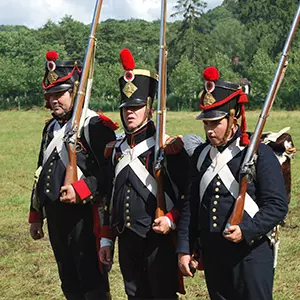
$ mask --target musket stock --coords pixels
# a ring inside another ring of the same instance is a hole
[[[66,168],[66,173],[65,178],[64,185],[68,185],[78,180],[77,169],[77,161],[76,152],[77,140],[79,135],[80,125],[80,121],[83,116],[82,113],[84,105],[85,100],[87,83],[90,72],[90,68],[93,63],[96,39],[96,35],[97,27],[99,22],[101,9],[103,0],[97,0],[94,11],[94,14],[91,26],[88,43],[86,50],[79,87],[77,92],[73,109],[73,113],[71,123],[71,130],[67,134],[65,138],[67,142],[67,148],[68,152],[69,162]]]
[[[240,190],[239,188],[239,194],[236,200],[234,208],[232,213],[227,222],[226,227],[227,228],[232,225],[236,225],[240,223],[243,217],[244,213],[244,206],[247,189],[248,185],[248,181],[247,174],[244,174],[243,178],[242,176],[239,183]]]
[[[287,39],[284,46],[282,53],[274,78],[270,87],[261,113],[254,132],[250,140],[250,145],[248,146],[246,154],[241,167],[240,184],[240,188],[239,195],[235,203],[233,211],[229,219],[228,220],[228,224],[233,225],[239,224],[242,220],[244,212],[244,207],[245,197],[249,180],[251,177],[251,166],[253,166],[255,162],[255,156],[265,124],[275,99],[286,70],[287,64],[287,57],[290,50],[291,44],[297,28],[300,18],[300,3],[295,16]]]
[[[166,102],[166,74],[167,70],[166,55],[167,55],[166,48],[166,22],[167,0],[161,0],[161,13],[160,36],[159,68],[158,96],[157,110],[156,117],[156,141],[155,145],[154,166],[154,173],[157,185],[157,202],[156,217],[159,217],[165,215],[165,201],[163,181],[163,150],[165,135],[165,130]]]

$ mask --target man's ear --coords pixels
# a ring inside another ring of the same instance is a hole
[[[154,112],[154,108],[152,107],[149,112],[149,119],[152,119]]]
[[[154,112],[154,108],[150,107],[152,108],[147,109],[147,112],[146,112],[148,120],[151,120],[153,117]]]

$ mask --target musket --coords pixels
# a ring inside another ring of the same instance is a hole
[[[165,197],[164,193],[163,172],[163,166],[164,152],[163,147],[165,140],[166,112],[166,95],[167,61],[166,38],[166,20],[167,4],[167,0],[161,0],[161,13],[160,36],[159,66],[158,96],[157,108],[156,117],[156,137],[154,159],[154,173],[157,185],[157,199],[156,218],[164,215],[166,211]]]
[[[93,62],[95,53],[96,35],[97,27],[99,22],[101,9],[103,0],[97,0],[94,11],[94,15],[92,20],[90,32],[88,40],[88,45],[86,49],[80,82],[76,95],[71,122],[71,128],[64,139],[67,141],[67,146],[69,161],[68,165],[66,167],[66,173],[65,178],[64,185],[68,185],[78,180],[77,167],[77,161],[76,152],[77,140],[79,136],[80,130],[80,122],[83,117],[83,111],[85,112],[87,107],[87,103],[85,103],[85,99],[87,99],[86,93],[90,94],[92,82]]]
[[[252,181],[252,173],[251,171],[255,163],[256,158],[256,154],[259,144],[262,132],[271,109],[284,76],[287,65],[287,57],[291,48],[291,44],[295,34],[299,22],[300,14],[300,3],[295,16],[287,39],[284,46],[280,60],[277,67],[276,72],[268,92],[262,111],[260,115],[254,132],[250,139],[250,143],[247,149],[245,157],[241,166],[239,186],[240,187],[239,194],[235,202],[234,208],[232,213],[227,222],[226,228],[231,225],[235,225],[239,224],[242,220],[244,212],[244,207],[245,199],[248,183]]]

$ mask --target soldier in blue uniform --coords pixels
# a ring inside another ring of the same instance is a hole
[[[52,51],[47,53],[46,71],[42,84],[45,92],[46,106],[52,110],[52,119],[48,121],[44,127],[35,180],[34,188],[32,193],[29,219],[31,236],[35,240],[43,238],[43,219],[47,218],[48,231],[51,244],[57,264],[63,292],[67,300],[92,300],[109,299],[109,288],[107,272],[100,266],[97,248],[97,243],[99,249],[100,227],[98,211],[101,206],[101,199],[105,195],[107,183],[106,179],[107,161],[104,156],[105,145],[109,142],[115,140],[114,123],[103,115],[99,115],[88,109],[77,146],[78,181],[64,187],[64,181],[68,159],[68,153],[63,139],[65,130],[70,126],[75,90],[81,75],[81,61],[67,60],[58,60],[58,54]]]
[[[195,263],[191,255],[195,249],[195,245],[200,245],[207,287],[211,299],[271,300],[273,283],[273,249],[267,234],[283,219],[287,212],[287,199],[280,165],[271,148],[263,144],[259,144],[255,166],[255,172],[256,176],[253,182],[248,185],[244,214],[241,224],[233,225],[225,229],[226,223],[231,214],[239,191],[238,184],[240,168],[246,152],[245,146],[250,142],[246,133],[246,123],[244,105],[248,100],[240,85],[220,80],[218,70],[212,66],[204,70],[203,76],[205,80],[204,89],[200,96],[200,107],[202,111],[197,119],[203,121],[207,139],[206,143],[200,145],[195,151],[192,158],[191,167],[190,186],[179,224],[178,240],[179,266],[182,272],[188,276],[193,276],[188,266]],[[241,116],[241,124],[236,123]]]
[[[179,137],[168,137],[165,147],[164,187],[166,204],[166,215],[155,219],[157,203],[156,195],[157,187],[153,174],[154,150],[155,142],[154,138],[156,129],[152,119],[153,110],[152,105],[157,86],[157,75],[147,70],[135,69],[135,64],[132,56],[128,49],[123,49],[120,54],[125,71],[119,80],[121,95],[120,113],[125,132],[124,138],[107,146],[106,153],[112,162],[111,171],[111,177],[114,184],[111,188],[111,197],[107,197],[107,211],[111,221],[107,218],[103,227],[107,229],[101,240],[100,256],[103,263],[112,264],[112,247],[114,239],[118,236],[119,261],[128,299],[177,299],[177,291],[181,291],[179,283],[180,279],[173,236],[180,213],[184,191],[187,182],[189,158],[183,147],[183,143]]]

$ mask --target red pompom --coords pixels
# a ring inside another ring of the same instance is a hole
[[[124,49],[120,51],[120,59],[123,66],[124,70],[133,70],[135,68],[135,64],[134,59],[131,52],[126,48],[124,48]]]
[[[220,77],[219,71],[214,67],[212,66],[208,67],[203,71],[203,78],[207,81],[215,81],[219,79]]]
[[[58,53],[54,51],[48,51],[46,54],[46,59],[49,61],[56,61],[58,58]]]

